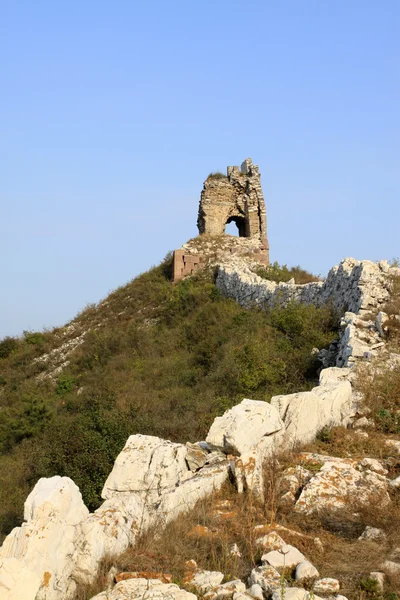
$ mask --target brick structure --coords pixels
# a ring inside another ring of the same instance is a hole
[[[204,183],[201,195],[197,223],[200,235],[197,239],[206,238],[210,240],[206,245],[191,243],[186,244],[181,249],[174,251],[173,279],[176,281],[190,275],[210,261],[210,255],[229,253],[251,256],[252,260],[269,265],[269,248],[267,236],[266,211],[264,199],[262,191],[258,166],[253,164],[251,159],[247,158],[240,167],[236,166],[227,167],[227,176],[220,173],[210,174]],[[239,237],[225,235],[226,225],[233,222],[237,225]]]
[[[191,275],[203,265],[205,261],[203,256],[198,254],[190,254],[190,251],[180,249],[174,251],[173,270],[173,281],[177,281],[183,278],[188,275]]]

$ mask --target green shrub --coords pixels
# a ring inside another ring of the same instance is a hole
[[[373,600],[381,598],[381,594],[378,581],[369,577],[363,577],[360,581],[360,589],[364,592],[366,592],[366,598]]]
[[[7,336],[1,340],[0,343],[0,359],[4,359],[6,358],[18,348],[18,340],[13,337]]]
[[[296,284],[304,284],[312,282],[316,282],[321,279],[298,266],[291,267],[290,269],[285,265],[280,266],[277,262],[275,262],[267,267],[259,267],[255,270],[256,274],[265,279],[273,281],[277,283],[284,282],[288,282],[289,280],[294,279]]]
[[[179,442],[204,438],[214,418],[246,397],[268,401],[272,395],[310,389],[315,383],[317,375],[313,347],[326,347],[337,335],[337,324],[331,309],[294,305],[269,311],[245,310],[231,299],[224,298],[215,287],[211,273],[203,273],[174,284],[169,280],[170,255],[163,263],[112,293],[107,299],[77,316],[73,336],[87,330],[83,343],[69,356],[68,370],[58,376],[56,387],[50,379],[37,380],[38,365],[33,359],[46,348],[46,353],[59,346],[59,335],[28,333],[3,366],[2,375],[8,384],[1,389],[3,409],[0,413],[0,448],[7,456],[0,458],[0,477],[5,464],[17,463],[22,480],[14,484],[17,504],[14,511],[7,503],[0,507],[0,524],[3,535],[22,510],[22,489],[33,485],[39,477],[58,474],[71,477],[79,486],[86,501],[92,510],[101,503],[100,492],[115,459],[129,435],[137,433],[153,435]]]
[[[43,333],[37,332],[24,331],[23,333],[25,342],[28,344],[33,345],[42,345],[45,341],[45,337]]]
[[[57,383],[56,394],[62,396],[67,393],[71,392],[76,386],[77,382],[77,380],[74,376],[65,375],[59,377]]]
[[[212,179],[227,179],[227,177],[224,173],[216,171],[217,172],[212,172],[208,175],[207,180]]]

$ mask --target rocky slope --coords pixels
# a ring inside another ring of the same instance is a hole
[[[339,342],[324,361],[337,364],[322,370],[318,386],[310,391],[272,397],[270,403],[246,399],[214,420],[205,441],[180,444],[145,435],[130,436],[101,492],[105,503],[93,513],[89,513],[75,484],[67,477],[40,479],[26,500],[23,525],[12,530],[0,550],[0,598],[6,600],[44,600],[73,599],[78,585],[93,583],[103,561],[120,555],[130,547],[134,547],[142,533],[155,527],[160,530],[191,509],[202,499],[221,489],[230,478],[234,479],[237,491],[259,502],[265,501],[265,465],[283,452],[290,452],[313,441],[319,432],[336,426],[353,427],[362,419],[362,397],[352,387],[360,364],[372,366],[380,356],[387,357],[382,309],[390,294],[390,266],[386,263],[375,264],[348,259],[330,273],[326,281],[303,286],[275,285],[262,281],[241,265],[220,265],[217,280],[218,289],[244,304],[254,303],[264,305],[291,300],[320,303],[330,300],[343,313],[342,332]],[[271,530],[260,536],[262,549],[261,564],[252,570],[245,581],[222,582],[227,573],[205,571],[193,564],[188,566],[187,591],[159,577],[132,576],[113,585],[112,578],[109,589],[96,596],[97,600],[116,600],[140,597],[194,598],[193,591],[212,600],[231,597],[235,600],[268,599],[340,598],[340,582],[334,578],[320,578],[318,570],[295,546],[286,544],[279,532]],[[371,457],[359,460],[310,453],[297,455],[296,464],[283,472],[280,481],[282,492],[280,501],[305,518],[324,511],[341,510],[357,499],[359,507],[377,503],[384,510],[388,510],[400,485],[382,462]],[[395,553],[382,563],[382,571],[372,576],[382,587],[385,576],[400,571]],[[386,534],[369,528],[360,536],[373,541]],[[288,582],[282,570],[294,572],[294,579]],[[395,438],[391,446],[394,458],[399,448]],[[356,327],[359,320],[367,325]],[[395,366],[397,357],[391,356]]]

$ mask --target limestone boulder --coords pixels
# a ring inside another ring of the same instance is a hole
[[[75,589],[75,584],[71,577],[77,554],[76,543],[79,525],[89,514],[78,488],[69,478],[56,476],[48,479],[40,479],[26,500],[24,514],[26,520],[21,527],[17,527],[8,535],[0,549],[0,597],[4,600],[36,600],[58,600],[62,597],[67,600],[73,596]]]
[[[382,506],[389,504],[390,500],[388,493],[388,483],[385,477],[369,470],[363,471],[357,470],[354,465],[344,459],[335,459],[327,460],[316,475],[309,481],[303,489],[295,506],[296,511],[308,514],[326,509],[344,509],[352,501],[363,504],[367,504],[373,501],[379,501]]]
[[[306,560],[305,556],[301,553],[298,549],[291,545],[286,544],[277,550],[273,550],[263,555],[261,559],[262,563],[270,565],[279,571],[286,568],[293,569],[300,563]]]
[[[292,447],[298,444],[305,444],[314,440],[318,432],[325,427],[331,427],[341,425],[350,411],[352,394],[350,381],[344,380],[315,387],[312,391],[276,396],[271,399],[271,405],[277,409],[285,425],[285,442],[288,446]]]
[[[338,580],[333,578],[323,578],[318,580],[314,583],[313,590],[317,593],[326,594],[330,594],[330,595],[338,593],[340,588],[340,584]]]
[[[144,502],[139,495],[132,494],[127,496],[117,497],[107,500],[92,514],[80,524],[76,544],[77,551],[74,569],[72,575],[75,580],[82,584],[91,584],[95,580],[100,564],[105,557],[114,557],[122,554],[129,546],[134,544],[138,535],[145,530],[149,523],[149,515]]]
[[[198,471],[189,479],[187,479],[173,489],[166,492],[161,496],[159,502],[154,508],[150,517],[153,523],[164,525],[170,522],[176,518],[181,514],[193,508],[198,501],[210,495],[215,491],[219,490],[229,477],[230,471],[230,463],[225,459],[213,462],[211,465],[206,465]]]
[[[194,587],[197,591],[203,594],[218,587],[221,583],[224,577],[223,573],[217,571],[197,570],[189,577],[185,580],[187,584]]]
[[[262,587],[258,584],[252,584],[246,591],[247,594],[258,600],[263,600],[263,597],[264,599]]]
[[[367,526],[359,538],[358,538],[360,541],[365,540],[370,541],[383,542],[386,538],[387,537],[385,533],[382,529],[373,527],[371,526]]]
[[[246,590],[245,584],[240,580],[233,580],[223,584],[219,585],[208,592],[203,596],[204,600],[226,600],[233,597],[237,594],[245,594]]]
[[[247,399],[244,399],[241,403],[226,411],[224,415],[215,419],[208,433],[206,440],[210,445],[227,453],[239,456],[247,453],[253,450],[265,436],[270,436],[284,428],[283,424],[276,408],[265,402]]]
[[[302,588],[292,587],[294,588],[285,588],[283,594],[281,589],[275,590],[272,596],[272,600],[282,600],[282,596],[286,600],[310,600],[311,596],[314,600],[321,600],[321,598],[313,593],[310,595],[310,592]]]
[[[137,434],[129,437],[123,449],[116,459],[112,470],[105,483],[102,493],[103,499],[109,499],[117,495],[135,493],[148,503],[156,502],[161,495],[173,489],[192,475],[186,460],[188,449],[185,445],[163,440],[157,437]]]
[[[319,573],[312,563],[307,560],[304,560],[297,565],[295,573],[295,579],[298,580],[308,579],[315,578],[319,577]]]
[[[91,600],[182,600],[198,600],[195,595],[179,588],[176,584],[168,583],[163,583],[157,579],[149,579],[139,578],[137,579],[131,579],[119,582],[112,590],[95,595]]]
[[[251,571],[249,578],[248,583],[250,587],[257,585],[260,586],[266,596],[267,597],[271,595],[274,591],[280,587],[281,583],[281,576],[278,570],[272,566],[268,564],[263,565],[255,568]]]

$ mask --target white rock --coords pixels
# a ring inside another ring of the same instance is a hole
[[[263,555],[261,559],[263,564],[267,563],[272,566],[277,570],[285,568],[294,568],[300,563],[306,560],[304,556],[298,549],[290,545],[286,544],[278,550],[274,550],[267,553]]]
[[[75,562],[77,552],[75,546],[78,524],[88,516],[88,511],[83,502],[78,488],[69,478],[56,476],[48,479],[40,479],[26,500],[24,514],[27,522],[16,528],[7,536],[0,550],[0,596],[2,600],[31,599],[51,600],[70,599],[74,593],[76,585],[70,578]]]
[[[340,583],[337,579],[329,578],[323,578],[318,580],[314,584],[313,589],[316,593],[327,594],[335,594],[339,591],[340,587]]]
[[[273,567],[269,565],[264,565],[255,568],[252,570],[248,582],[250,586],[259,585],[268,597],[274,590],[280,587],[281,583],[281,577],[279,572]]]
[[[246,590],[247,594],[257,599],[258,600],[263,600],[263,592],[262,587],[258,584],[253,584]]]
[[[37,593],[40,588],[43,581],[42,576],[35,572],[31,571],[26,563],[15,558],[0,558],[0,598],[3,600],[35,600]]]
[[[109,499],[120,493],[138,493],[147,503],[157,502],[160,496],[164,493],[172,490],[179,484],[192,476],[186,461],[188,449],[185,445],[163,440],[157,437],[137,434],[129,437],[123,449],[116,459],[112,470],[106,481],[102,493],[103,499]]]
[[[111,558],[122,554],[129,546],[134,544],[136,538],[148,525],[149,518],[145,504],[139,495],[132,494],[125,496],[113,498],[106,501],[92,514],[80,524],[78,537],[76,543],[77,554],[73,575],[74,579],[82,584],[92,584],[96,577],[100,564],[105,557]]]
[[[254,597],[250,595],[246,592],[235,592],[233,596],[233,600],[253,600]]]
[[[350,368],[330,367],[321,370],[319,377],[319,386],[335,384],[341,381],[347,380],[350,375],[352,370]]]
[[[94,600],[197,600],[197,597],[193,594],[181,589],[176,584],[163,584],[160,580],[154,579],[147,580],[147,579],[138,578],[121,581],[109,592],[104,592],[91,599]]]
[[[358,429],[369,428],[373,426],[373,421],[370,420],[366,417],[362,417],[358,419],[356,419],[353,423],[353,429]]]
[[[276,531],[271,531],[271,532],[263,536],[256,539],[256,545],[261,546],[265,549],[274,550],[282,549],[281,548],[286,545],[285,541],[282,538]]]
[[[384,531],[381,529],[369,526],[366,526],[366,528],[358,539],[360,540],[377,541],[382,541],[387,537]]]
[[[55,476],[50,478],[41,478],[27,498],[24,505],[24,521],[29,522],[41,519],[49,519],[60,518],[67,523],[71,525],[76,525],[88,516],[88,510],[83,503],[79,489],[71,479],[66,477]]]
[[[387,439],[389,440],[385,440],[385,445],[387,445],[388,446],[398,454],[400,454],[400,442],[399,440]]]
[[[225,460],[214,465],[204,467],[172,490],[166,492],[162,495],[158,504],[155,508],[153,515],[153,521],[166,524],[178,517],[182,513],[192,509],[199,500],[206,497],[219,490],[229,477],[230,467],[228,461]]]
[[[224,577],[224,574],[216,571],[197,570],[193,575],[187,582],[197,590],[202,593],[208,592],[208,591],[213,589],[220,585]]]
[[[210,593],[219,600],[223,600],[226,598],[232,598],[237,592],[242,594],[246,592],[246,587],[244,583],[240,580],[233,580],[226,583],[218,586],[211,591],[205,594],[204,598],[208,598]]]
[[[359,429],[355,429],[357,430],[354,430],[354,434],[358,436],[358,437],[367,438],[369,437],[369,434],[365,431]]]
[[[308,560],[304,560],[297,565],[295,575],[295,580],[301,580],[307,578],[315,578],[319,577],[318,570]]]
[[[400,563],[395,562],[393,561],[387,560],[382,563],[381,567],[384,572],[389,574],[390,575],[396,575],[400,574]]]
[[[379,460],[370,458],[363,458],[359,463],[359,468],[369,469],[371,471],[378,473],[382,475],[386,475],[388,474],[388,470],[383,466]]]
[[[271,405],[276,407],[285,425],[285,439],[290,447],[300,444],[304,444],[314,440],[318,432],[326,426],[330,427],[340,425],[350,410],[352,393],[350,381],[345,381],[327,385],[319,386],[308,392],[302,392],[281,396],[276,396],[271,399]]]
[[[192,444],[187,441],[186,446],[188,449],[186,456],[186,461],[190,470],[194,472],[204,466],[207,460],[208,454],[206,449],[202,448],[200,444]]]
[[[226,411],[222,417],[217,417],[214,421],[205,440],[212,446],[220,449],[227,453],[231,453],[237,455],[241,455],[252,451],[262,439],[263,437],[272,435],[283,428],[283,424],[276,409],[266,402],[247,399],[244,399],[241,403]]]
[[[304,488],[295,506],[296,511],[310,514],[325,509],[334,509],[345,508],[351,498],[365,504],[379,498],[381,506],[389,505],[390,499],[387,491],[388,485],[386,479],[382,476],[371,471],[361,472],[352,467],[351,462],[336,458],[334,462],[326,462],[319,471]]]
[[[396,489],[400,489],[400,476],[398,476],[398,477],[392,480],[391,480],[389,484],[391,488]]]
[[[312,598],[315,600],[321,600],[321,598],[313,593],[312,596],[309,592],[302,588],[285,588],[284,593],[279,589],[275,590],[272,596],[272,600],[282,600],[282,598],[285,600],[309,600]]]

